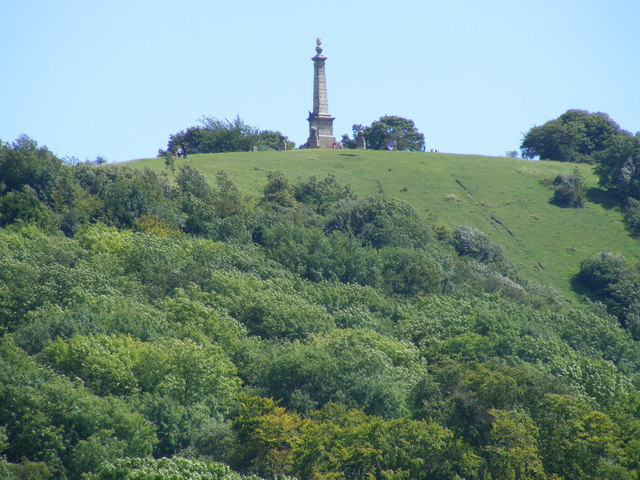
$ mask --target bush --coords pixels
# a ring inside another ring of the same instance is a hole
[[[623,278],[630,268],[629,264],[624,256],[606,250],[595,255],[592,259],[584,260],[581,264],[580,271],[577,278],[597,296],[606,295],[606,290],[613,284],[617,283]]]
[[[347,197],[338,202],[336,210],[327,225],[327,231],[341,231],[350,233],[361,239],[364,245],[371,246],[378,249],[387,246],[411,248],[423,248],[432,241],[434,236],[430,225],[420,217],[413,207],[407,203],[380,195],[360,201]]]
[[[460,256],[469,256],[485,264],[506,264],[507,260],[506,255],[502,247],[498,244],[494,242],[484,233],[474,227],[466,226],[462,226],[453,233],[453,245]]]
[[[558,175],[554,180],[555,190],[553,202],[563,207],[580,208],[584,207],[585,193],[585,183],[583,175],[578,168],[575,168],[572,174],[566,173],[562,175]]]
[[[254,146],[261,150],[277,150],[281,135],[280,132],[258,129],[247,124],[238,116],[232,120],[220,120],[213,117],[203,117],[200,121],[203,127],[191,127],[170,136],[166,152],[159,150],[159,157],[167,153],[171,154],[181,147],[189,153],[211,153],[241,151],[248,151]],[[293,149],[296,145],[284,136],[287,149]]]
[[[625,222],[628,228],[632,235],[636,236],[640,236],[640,201],[630,197],[627,201],[626,207],[624,212],[624,216]]]
[[[56,217],[51,210],[41,203],[35,190],[27,184],[19,189],[0,197],[0,226],[19,222],[28,223],[32,223],[44,230],[51,232],[56,229],[58,222]]]

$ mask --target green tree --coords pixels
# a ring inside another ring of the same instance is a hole
[[[376,416],[368,416],[361,411],[334,404],[329,404],[321,410],[313,413],[310,421],[303,426],[302,434],[293,451],[293,473],[301,479],[342,479],[346,480],[369,479],[373,480],[392,479],[415,479],[419,480],[446,479],[473,479],[478,477],[479,459],[467,446],[455,439],[450,431],[433,423],[405,419],[386,420]]]
[[[210,200],[213,192],[211,187],[205,177],[195,168],[189,165],[183,165],[179,168],[179,172],[176,181],[177,186],[180,192],[184,194],[189,194],[201,200],[206,201]]]
[[[382,281],[390,292],[405,295],[415,295],[421,293],[441,293],[445,282],[445,277],[442,267],[430,254],[423,250],[387,247],[380,250],[382,258]]]
[[[340,403],[352,408],[362,408],[366,413],[388,417],[396,417],[407,412],[407,397],[412,387],[421,375],[422,367],[417,355],[417,350],[410,344],[366,330],[344,329],[313,336],[306,343],[286,345],[275,351],[272,358],[262,366],[259,382],[266,394],[282,400],[285,406],[304,412],[331,402]]]
[[[378,248],[386,246],[414,248],[425,248],[433,239],[433,232],[430,225],[420,217],[413,207],[407,203],[381,195],[361,200],[346,198],[338,204],[333,214],[329,219],[326,229],[328,232],[339,231],[350,233],[361,239],[363,244]]]
[[[322,215],[326,215],[335,205],[339,201],[345,198],[355,197],[348,185],[343,187],[338,184],[334,175],[329,173],[323,180],[318,180],[315,176],[311,176],[308,180],[296,183],[293,187],[293,195],[298,202],[311,206],[316,212]]]
[[[270,172],[268,175],[268,180],[263,190],[263,194],[262,201],[271,203],[283,207],[293,207],[296,203],[293,189],[286,177],[280,172]]]
[[[141,480],[145,479],[162,480],[191,480],[195,478],[203,480],[260,480],[256,477],[245,477],[231,470],[225,465],[214,462],[209,462],[176,456],[171,458],[123,458],[112,461],[104,461],[96,472],[83,476],[83,480]]]
[[[55,188],[55,181],[65,168],[62,161],[45,147],[38,147],[37,142],[25,135],[21,135],[11,144],[0,144],[0,177],[5,186],[6,191],[18,190],[27,184],[41,195],[43,200],[48,200]]]
[[[18,190],[12,191],[1,197],[0,198],[0,226],[3,226],[18,222],[23,223],[32,223],[38,225],[41,229],[51,232],[55,230],[58,225],[58,221],[54,213],[39,200],[36,191],[28,185],[24,185]]]
[[[604,151],[616,137],[627,134],[605,113],[592,113],[582,110],[569,110],[557,118],[547,122],[541,126],[532,127],[525,135],[521,145],[523,159],[539,157],[543,159],[561,161],[594,163],[599,152]]]
[[[627,135],[619,135],[609,143],[608,148],[598,153],[597,158],[598,162],[594,171],[599,177],[599,184],[617,195],[622,205],[629,197],[640,201],[640,131],[635,136]]]
[[[579,274],[575,277],[577,281],[588,289],[588,293],[591,297],[604,303],[610,313],[616,316],[623,327],[628,328],[635,339],[640,338],[640,271],[626,260],[623,255],[617,255],[605,250],[599,253],[592,258],[582,261]]]
[[[618,478],[632,480],[633,474],[624,468],[625,459],[623,454],[621,440],[617,434],[617,429],[609,416],[604,413],[593,410],[584,402],[576,398],[565,395],[547,394],[542,401],[536,422],[540,429],[540,450],[545,452],[543,462],[548,472],[557,474],[564,478],[578,479],[601,479]],[[616,476],[610,476],[614,470],[618,470]]]
[[[386,115],[375,121],[369,126],[363,126],[359,124],[353,125],[353,140],[349,139],[347,135],[343,135],[343,145],[349,148],[355,148],[355,139],[359,130],[363,130],[365,139],[367,144],[367,148],[375,150],[386,150],[388,145],[391,141],[397,150],[423,151],[425,147],[425,139],[423,134],[416,128],[415,124],[412,120],[397,116],[392,116]]]
[[[172,189],[166,179],[149,169],[139,170],[122,166],[105,168],[88,165],[80,165],[74,168],[74,173],[80,184],[88,193],[97,198],[101,203],[100,208],[96,208],[98,219],[105,223],[123,228],[133,228],[136,223],[136,219],[146,214],[151,214],[161,219],[168,225],[173,227],[179,225],[179,218],[176,207],[171,201]]]
[[[628,198],[624,212],[625,220],[627,227],[635,237],[640,237],[640,201],[630,197]]]
[[[519,410],[506,410],[491,409],[488,413],[494,418],[489,435],[489,444],[486,448],[488,456],[488,468],[494,479],[515,480],[545,480],[546,478],[538,447],[538,429],[525,411]]]
[[[238,116],[232,120],[221,120],[214,117],[205,116],[200,120],[202,127],[192,127],[170,136],[167,148],[167,152],[171,154],[176,151],[179,147],[186,148],[188,153],[213,153],[239,151],[248,151],[254,146],[261,150],[276,150],[282,133],[269,130],[261,130],[246,123]],[[288,149],[294,148],[296,144],[284,138]],[[166,152],[159,150],[159,156],[163,156]]]
[[[291,467],[292,451],[298,440],[301,429],[307,422],[294,412],[288,412],[271,399],[246,395],[242,395],[239,414],[233,421],[233,429],[236,433],[237,438],[242,447],[238,449],[234,464],[240,469],[265,476],[272,477],[289,473]]]

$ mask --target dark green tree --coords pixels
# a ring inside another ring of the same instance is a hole
[[[364,244],[379,248],[386,246],[424,248],[433,238],[433,232],[430,225],[420,217],[414,208],[408,203],[380,195],[362,200],[358,200],[348,197],[339,202],[325,229],[329,232],[340,231],[350,233],[361,239]]]
[[[623,205],[628,198],[640,199],[640,131],[635,136],[627,135],[620,135],[611,142],[608,148],[598,153],[596,157],[598,161],[595,171],[599,178],[600,185],[616,194]]]
[[[592,113],[582,110],[569,110],[557,118],[547,122],[541,126],[536,126],[532,128],[525,134],[521,146],[523,158],[536,158],[560,161],[594,163],[596,154],[606,149],[618,135],[628,135],[605,113]]]
[[[582,262],[580,271],[576,278],[586,288],[591,297],[605,304],[609,312],[617,317],[623,327],[627,328],[636,340],[640,338],[640,270],[627,261],[622,255],[617,255],[604,250],[593,257]]]
[[[64,167],[62,160],[58,159],[46,146],[38,148],[38,142],[23,134],[11,144],[0,144],[0,178],[4,184],[6,191],[17,190],[28,184],[40,195],[43,200],[48,200],[55,189],[56,180],[61,174]]]
[[[625,222],[632,235],[636,236],[640,236],[640,202],[634,198],[628,198],[625,209]]]
[[[365,126],[358,124],[352,125],[353,135],[353,139],[351,139],[345,134],[342,139],[343,146],[350,148],[355,148],[355,139],[359,130],[363,130],[368,149],[379,150],[384,150],[388,148],[388,144],[392,142],[397,150],[420,151],[424,150],[425,146],[425,140],[424,136],[416,127],[414,121],[403,117],[386,115],[375,121],[369,126]]]
[[[256,147],[260,150],[276,150],[282,133],[276,131],[260,129],[249,125],[238,116],[232,120],[221,120],[214,117],[205,116],[200,120],[202,127],[191,127],[170,136],[166,152],[160,149],[159,156],[175,153],[179,147],[186,148],[187,153],[213,153],[239,151],[249,151],[252,147]],[[288,149],[294,148],[296,144],[284,138]]]

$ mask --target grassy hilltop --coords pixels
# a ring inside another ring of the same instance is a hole
[[[407,202],[424,215],[451,226],[470,225],[483,231],[505,248],[509,257],[522,271],[526,277],[553,287],[570,300],[575,298],[570,287],[571,278],[578,270],[581,261],[604,249],[623,254],[628,260],[637,261],[640,257],[639,242],[630,237],[623,224],[621,213],[607,206],[605,194],[597,188],[597,179],[589,165],[578,164],[590,189],[586,206],[581,209],[563,208],[550,203],[554,191],[544,183],[559,174],[572,171],[577,165],[557,162],[434,153],[337,150],[293,150],[284,152],[255,152],[191,155],[186,162],[199,170],[214,184],[216,172],[224,170],[243,193],[252,196],[259,196],[270,171],[281,171],[289,180],[334,174],[340,184],[349,184],[360,197],[382,192]],[[147,167],[157,171],[166,171],[163,160],[157,158],[132,161],[128,165],[140,168]],[[176,159],[176,168],[185,162]]]

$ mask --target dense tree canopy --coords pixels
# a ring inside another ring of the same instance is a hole
[[[355,148],[355,140],[359,131],[362,130],[366,141],[367,148],[375,150],[385,150],[390,148],[398,150],[421,151],[425,149],[425,140],[424,136],[417,128],[412,120],[397,116],[392,116],[386,115],[375,121],[369,126],[364,126],[359,124],[353,125],[353,139],[351,139],[345,134],[342,138],[342,144],[348,148]]]
[[[179,148],[186,149],[187,154],[231,152],[236,151],[249,151],[252,147],[256,147],[260,150],[277,150],[282,133],[269,130],[264,130],[248,125],[238,116],[232,120],[223,120],[206,116],[201,119],[202,126],[194,126],[170,136],[166,151],[160,149],[158,157],[168,153],[174,155]],[[294,148],[295,144],[284,137],[288,149]]]
[[[640,379],[639,267],[608,251],[584,262],[577,282],[602,304],[567,305],[549,290],[520,278],[501,247],[482,232],[466,225],[436,236],[434,224],[403,202],[380,195],[361,199],[331,176],[290,181],[280,172],[271,173],[260,198],[245,199],[223,171],[212,184],[193,166],[183,166],[174,177],[117,166],[68,165],[24,138],[0,150],[5,186],[0,201],[0,479],[89,480],[191,478],[238,480],[246,477],[315,479],[535,480],[636,480],[640,464]]]
[[[525,134],[521,146],[523,158],[539,158],[544,160],[595,163],[597,154],[607,149],[616,138],[628,135],[605,113],[592,113],[582,110],[569,110],[557,118],[547,122],[541,126],[536,126],[532,128]]]
[[[640,200],[640,132],[634,136],[626,135],[622,135],[618,137],[610,144],[608,148],[597,155],[598,163],[595,170],[599,177],[599,183],[604,187],[616,193],[623,201],[629,198]]]

